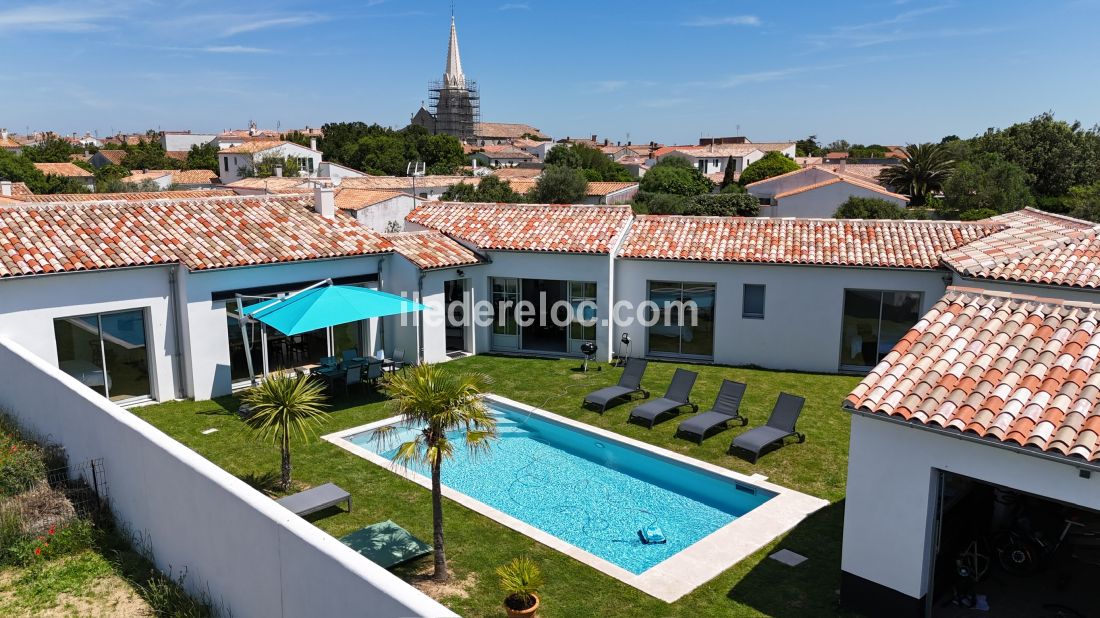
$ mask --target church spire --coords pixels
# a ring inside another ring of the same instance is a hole
[[[456,87],[465,87],[465,77],[462,70],[454,18],[452,12],[449,45],[444,78],[444,82],[447,86]]]

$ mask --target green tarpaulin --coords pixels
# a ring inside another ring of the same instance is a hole
[[[357,531],[341,537],[340,541],[377,564],[388,568],[431,553],[433,548],[388,519],[387,521],[365,527]]]

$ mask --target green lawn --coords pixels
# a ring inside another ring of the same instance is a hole
[[[590,615],[625,616],[795,616],[836,612],[849,422],[839,404],[859,378],[713,366],[692,366],[700,375],[693,394],[704,409],[713,399],[723,378],[737,379],[749,385],[741,411],[750,417],[749,428],[763,424],[780,390],[804,396],[807,401],[798,426],[809,438],[765,455],[755,465],[725,452],[734,436],[745,430],[737,427],[709,438],[702,447],[673,437],[677,420],[666,421],[652,430],[625,422],[633,402],[610,408],[605,416],[579,407],[583,394],[616,381],[621,369],[577,372],[578,361],[517,358],[480,355],[449,363],[448,368],[483,372],[492,377],[494,393],[741,472],[766,474],[772,482],[827,499],[832,503],[784,537],[672,605],[660,601],[452,502],[445,503],[447,549],[451,567],[467,589],[439,599],[463,616],[502,616],[494,568],[524,554],[539,563],[545,578],[540,615],[547,617]],[[431,539],[430,493],[424,488],[316,438],[292,447],[295,480],[310,485],[334,482],[352,493],[356,509],[351,514],[331,510],[309,519],[322,529],[338,537],[374,522],[391,519],[421,538]],[[235,416],[236,400],[227,398],[204,402],[175,402],[134,409],[135,413],[237,476],[260,475],[278,470],[278,449],[255,438]],[[318,435],[364,424],[393,415],[383,398],[363,398],[337,399]],[[650,363],[643,385],[660,395],[669,382],[677,363]],[[810,561],[792,569],[764,558],[780,546],[810,557]],[[406,577],[431,562],[426,559],[397,572]],[[218,428],[216,433],[201,435],[207,428]]]

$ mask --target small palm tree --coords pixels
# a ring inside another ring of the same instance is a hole
[[[907,158],[882,170],[878,179],[892,190],[910,196],[914,205],[924,205],[931,194],[942,190],[943,185],[954,169],[956,162],[950,158],[949,151],[939,143],[909,144],[905,149]]]
[[[395,411],[403,418],[401,422],[375,430],[374,438],[384,442],[400,427],[421,428],[415,438],[397,446],[394,464],[406,466],[413,463],[427,465],[431,472],[433,520],[434,570],[433,578],[440,581],[448,579],[444,542],[441,485],[441,468],[444,460],[454,457],[455,437],[447,435],[462,432],[458,437],[473,454],[487,452],[491,440],[496,438],[496,420],[487,410],[481,397],[490,383],[488,376],[445,370],[434,364],[422,364],[391,378],[387,384]]]
[[[319,422],[325,406],[324,384],[307,376],[294,376],[278,372],[269,376],[255,387],[245,393],[241,400],[250,408],[249,416],[244,420],[247,425],[279,445],[281,452],[281,466],[280,489],[286,491],[290,487],[292,471],[290,445],[292,437],[306,438],[310,433],[311,428]]]

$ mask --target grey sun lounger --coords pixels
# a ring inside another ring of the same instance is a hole
[[[642,393],[647,399],[650,393],[641,387],[641,380],[647,366],[647,360],[634,358],[628,358],[623,372],[617,385],[603,388],[588,394],[584,399],[581,405],[589,405],[598,406],[601,415],[611,401],[629,396],[635,393]]]
[[[763,449],[775,443],[782,445],[783,440],[789,436],[797,436],[799,444],[805,441],[805,435],[796,431],[795,425],[804,404],[804,398],[786,393],[780,393],[766,425],[752,429],[736,437],[731,444],[730,453],[737,448],[752,453],[752,460],[754,464]]]
[[[727,428],[729,421],[740,420],[742,426],[747,424],[748,418],[740,414],[739,407],[743,398],[746,388],[744,383],[724,379],[717,397],[711,409],[684,421],[677,427],[677,436],[691,436],[699,445],[706,438],[709,431],[719,428]]]
[[[666,415],[678,414],[680,407],[691,406],[694,412],[698,410],[698,406],[690,401],[690,393],[699,374],[677,367],[672,380],[664,397],[654,399],[646,402],[633,409],[627,421],[637,420],[646,421],[651,430],[658,418]]]
[[[279,499],[277,503],[300,516],[310,514],[341,503],[346,502],[348,511],[351,512],[351,495],[345,490],[332,483],[325,484]]]

